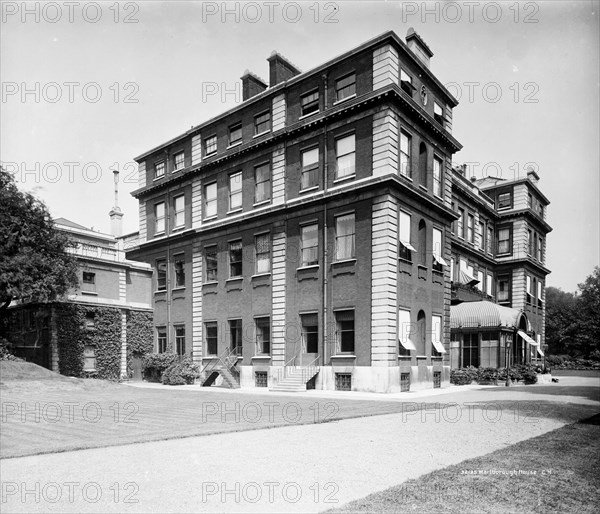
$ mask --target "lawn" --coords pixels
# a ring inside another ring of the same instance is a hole
[[[538,437],[532,438],[481,457],[464,461],[459,464],[439,470],[348,504],[344,508],[327,511],[333,513],[366,512],[506,513],[595,512],[600,502],[599,476],[600,472],[600,413],[583,422],[571,424]]]

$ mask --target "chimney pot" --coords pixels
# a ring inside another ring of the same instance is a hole
[[[243,101],[247,100],[261,93],[267,89],[266,83],[260,78],[246,69],[241,78],[242,82],[242,97]]]
[[[272,87],[293,77],[301,73],[301,71],[287,59],[276,51],[274,50],[268,58],[269,66],[269,85]]]

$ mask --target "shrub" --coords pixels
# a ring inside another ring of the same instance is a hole
[[[176,354],[168,353],[160,353],[158,354],[148,354],[143,357],[142,366],[142,370],[145,378],[151,381],[160,381],[165,370],[178,362],[178,357]]]
[[[497,383],[498,375],[498,369],[489,367],[487,368],[481,368],[477,371],[479,371],[477,381],[480,385],[481,384]]]
[[[508,370],[508,375],[511,381],[518,381],[523,379],[522,373],[518,367],[509,367]],[[498,377],[497,377],[499,381],[506,381],[507,375],[507,368],[499,368],[498,371]]]
[[[523,380],[525,384],[535,384],[538,380],[536,372],[532,370],[528,370],[523,372],[522,377],[523,375]]]
[[[467,385],[478,379],[478,369],[472,366],[465,368],[460,368],[451,370],[450,382],[454,385]]]
[[[193,362],[190,358],[186,358],[181,361],[173,364],[162,373],[162,383],[166,385],[176,385],[193,384],[195,379],[200,377],[200,370],[198,365]]]
[[[21,361],[22,359],[13,355],[9,350],[10,342],[2,337],[0,337],[0,361]]]

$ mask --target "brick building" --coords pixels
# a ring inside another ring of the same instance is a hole
[[[126,256],[149,263],[155,271],[153,297],[156,351],[183,347],[204,369],[203,379],[208,385],[220,374],[226,383],[286,390],[308,387],[389,392],[438,386],[448,382],[451,362],[450,314],[453,291],[451,280],[452,224],[457,220],[452,155],[462,147],[452,135],[452,110],[458,103],[430,70],[431,50],[411,28],[405,42],[389,31],[303,74],[290,62],[275,51],[269,58],[269,84],[248,71],[242,76],[242,104],[137,157],[140,187],[133,193],[140,205],[139,243]]]
[[[132,241],[137,241],[137,233],[121,236],[121,219],[123,215],[118,207],[114,207],[110,213],[113,234],[105,234],[62,218],[53,220],[57,229],[67,234],[76,245],[68,250],[77,257],[79,284],[64,300],[46,304],[30,303],[18,303],[11,306],[8,339],[15,355],[54,371],[87,376],[104,376],[98,363],[100,354],[110,345],[118,355],[105,356],[113,364],[111,369],[106,368],[107,377],[116,378],[128,376],[127,361],[128,319],[132,313],[147,313],[148,316],[138,318],[140,324],[151,324],[152,304],[151,300],[152,268],[147,264],[126,260],[125,248]],[[104,340],[100,331],[101,316],[109,312],[111,323],[116,320],[119,325],[110,331],[111,337],[117,337],[115,341]],[[71,366],[67,369],[60,361],[61,349],[64,355],[77,355],[75,348],[80,345],[81,366]],[[78,326],[78,337],[61,337],[61,330],[73,321]],[[87,344],[87,334],[98,334],[99,344]],[[74,320],[79,315],[81,319]]]

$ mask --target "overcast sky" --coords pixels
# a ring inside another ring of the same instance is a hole
[[[573,292],[599,262],[599,39],[598,2],[588,0],[580,2],[396,2],[270,2],[232,3],[210,2],[173,2],[85,3],[69,8],[68,2],[30,3],[26,14],[22,2],[2,2],[1,58],[2,102],[0,159],[7,168],[14,171],[22,189],[33,190],[45,201],[54,217],[63,217],[108,233],[108,212],[113,204],[112,167],[121,169],[120,198],[126,232],[138,230],[137,202],[128,194],[138,186],[132,158],[241,102],[238,78],[248,69],[268,81],[268,56],[275,49],[305,71],[390,29],[403,38],[412,25],[434,52],[430,68],[460,101],[454,112],[453,134],[465,148],[454,157],[455,163],[474,162],[471,174],[481,178],[483,171],[508,178],[524,175],[527,163],[539,171],[541,189],[551,201],[547,219],[554,229],[548,239],[547,265],[552,271],[547,283]]]

